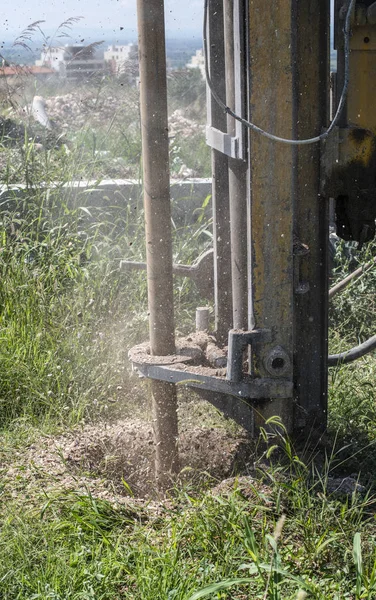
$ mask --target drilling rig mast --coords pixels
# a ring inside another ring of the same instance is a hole
[[[171,341],[172,274],[168,186],[160,188],[169,168],[160,162],[168,149],[165,121],[159,116],[166,113],[166,99],[150,90],[165,73],[159,44],[163,44],[164,29],[155,25],[163,20],[163,0],[138,0],[141,74],[145,196],[147,211],[147,242],[151,343],[131,349],[131,360],[144,375],[164,385],[156,390],[162,407],[167,389],[167,410],[175,410],[172,399],[174,384],[183,382],[253,432],[271,416],[278,415],[288,431],[323,431],[327,421],[328,315],[328,243],[330,198],[334,199],[339,235],[363,244],[374,237],[376,211],[375,192],[376,120],[372,103],[376,84],[376,2],[336,1],[334,15],[339,64],[335,90],[331,100],[330,53],[330,0],[203,0],[205,50],[208,92],[207,143],[212,147],[212,194],[214,245],[213,276],[216,348],[225,356],[225,368],[219,369],[211,362],[207,349],[214,339],[205,332],[196,332],[188,339]],[[163,431],[158,433],[163,445]]]

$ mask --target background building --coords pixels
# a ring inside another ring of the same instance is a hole
[[[93,46],[69,45],[62,47],[50,47],[43,50],[41,54],[41,58],[34,63],[41,67],[48,67],[58,73],[60,77],[70,80],[88,80],[94,77],[103,75],[105,72],[105,61],[95,57],[95,49]]]
[[[205,62],[204,58],[203,51],[202,49],[198,49],[195,54],[191,58],[190,62],[187,63],[186,67],[192,69],[199,69],[201,73],[202,78],[205,79]]]
[[[135,81],[138,77],[139,73],[138,58],[138,46],[133,43],[125,45],[110,45],[104,53],[104,59],[109,68],[110,72],[117,77],[122,76],[126,76]]]

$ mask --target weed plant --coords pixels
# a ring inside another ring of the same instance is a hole
[[[376,359],[374,352],[354,363],[331,368],[329,374],[329,423],[331,436],[340,436],[343,453],[343,457],[347,456],[346,469],[350,472],[362,472],[372,483],[376,457],[375,447],[376,441],[375,424],[376,420],[375,401]],[[374,266],[330,302],[330,332],[329,345],[330,353],[342,352],[365,341],[375,333],[376,311],[375,297],[376,281],[376,267]],[[376,251],[376,242],[365,245],[361,251],[356,250],[356,244],[340,242],[336,252],[334,276],[334,282],[342,279],[352,271],[373,259]]]
[[[374,499],[355,492],[347,497],[328,491],[328,480],[335,451],[329,456],[323,469],[317,470],[313,462],[303,464],[297,457],[294,449],[279,425],[279,433],[268,436],[271,448],[277,443],[279,450],[275,461],[271,449],[264,457],[268,464],[259,462],[252,476],[228,482],[227,489],[200,492],[189,487],[175,491],[167,504],[161,504],[157,512],[131,502],[124,507],[79,492],[46,494],[41,491],[20,518],[19,509],[20,499],[3,505],[0,539],[0,577],[3,599],[30,598],[50,599],[83,598],[150,600],[173,598],[177,600],[197,600],[201,598],[290,600],[308,598],[319,600],[374,599],[376,592],[376,572]]]
[[[357,279],[341,293],[335,296],[330,305],[330,322],[333,333],[332,342],[338,346],[338,339],[335,335],[336,331],[345,344],[351,343],[355,345],[374,335],[374,327],[376,312],[375,290],[376,286],[376,265]],[[333,283],[342,279],[360,266],[370,262],[376,255],[376,243],[372,242],[366,245],[359,251],[356,243],[340,241],[336,251]]]
[[[85,406],[106,405],[108,395],[115,402],[114,389],[123,387],[126,377],[126,354],[129,347],[147,337],[147,313],[146,280],[144,272],[127,273],[120,270],[120,259],[144,260],[143,213],[141,200],[135,202],[103,207],[79,206],[74,208],[68,192],[62,187],[53,191],[35,187],[4,201],[0,226],[0,267],[1,271],[0,300],[1,345],[0,354],[0,422],[3,426],[22,416],[37,419],[42,415],[51,417],[58,422],[76,422],[83,416]],[[189,227],[174,225],[174,258],[176,262],[192,262],[211,240],[207,221],[201,222],[201,212]],[[192,304],[187,305],[187,297],[202,303],[192,288],[192,283],[181,280],[176,287],[177,322],[181,329],[187,327],[194,311]]]

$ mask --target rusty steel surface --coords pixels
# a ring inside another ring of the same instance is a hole
[[[249,215],[250,247],[250,278],[249,285],[251,310],[249,328],[272,329],[273,342],[260,346],[253,351],[255,375],[268,376],[265,365],[268,355],[275,346],[282,347],[289,357],[292,365],[293,347],[293,263],[292,253],[293,241],[293,153],[291,148],[279,145],[257,134],[250,133],[250,159],[251,197]],[[276,0],[269,4],[266,12],[264,0],[251,0],[249,4],[250,84],[250,119],[266,130],[287,138],[293,138],[292,85],[291,15],[293,0]],[[279,414],[288,430],[292,429],[293,396],[284,400],[276,400],[260,410],[257,421],[260,426],[269,415]],[[292,381],[292,368],[285,376]]]
[[[294,294],[294,364],[295,400],[294,429],[306,428],[325,429],[327,417],[327,337],[328,235],[328,201],[320,195],[320,144],[298,147],[294,159],[294,232],[300,243],[305,245],[309,251],[300,257],[294,256],[300,284],[307,293]],[[328,124],[329,50],[329,0],[300,0],[295,3],[293,15],[293,30],[297,32],[294,41],[294,112],[295,134],[299,139],[319,134]]]

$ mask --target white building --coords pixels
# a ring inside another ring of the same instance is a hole
[[[71,80],[88,80],[94,76],[101,75],[105,73],[105,61],[95,58],[95,51],[93,46],[87,46],[75,45],[73,46],[68,44],[62,47],[48,47],[43,49],[40,59],[35,61],[36,66],[43,67],[49,67],[58,73],[60,77]]]
[[[138,49],[137,44],[131,43],[126,45],[112,45],[108,47],[107,51],[104,52],[104,60],[109,66],[111,73],[117,76],[127,73],[133,77],[138,77]]]
[[[61,65],[64,61],[65,49],[64,47],[48,47],[42,50],[40,59],[35,61],[35,65],[41,67],[48,67],[54,70],[59,73],[60,71]]]
[[[199,69],[201,73],[203,79],[205,79],[206,75],[205,74],[205,62],[204,58],[203,51],[204,50],[200,49],[196,51],[195,55],[192,56],[190,61],[191,62],[187,63],[186,67],[192,69]]]

